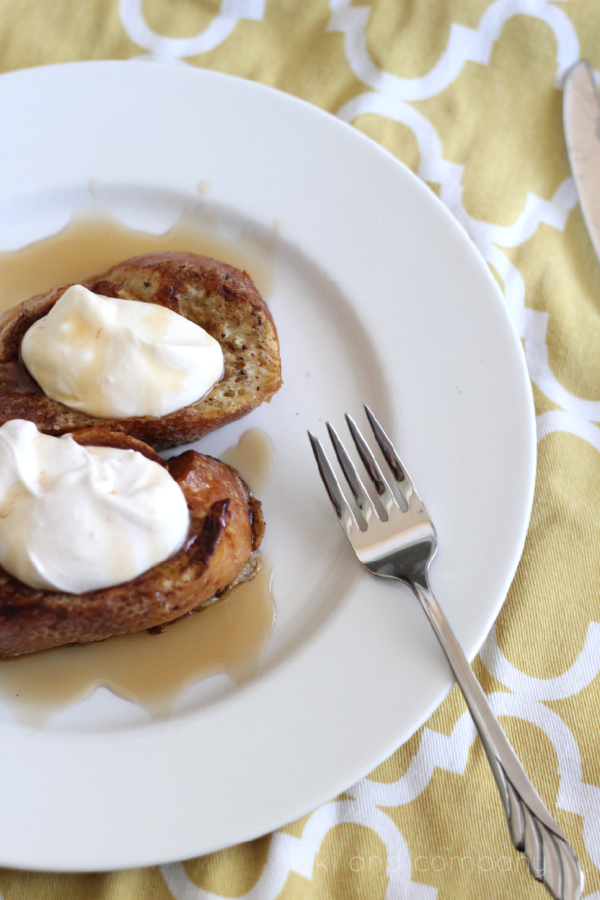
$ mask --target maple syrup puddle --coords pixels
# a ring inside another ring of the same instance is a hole
[[[185,210],[177,223],[163,235],[154,235],[127,228],[114,217],[108,208],[93,207],[89,210],[76,211],[68,225],[59,232],[15,251],[0,252],[0,314],[26,299],[61,284],[80,283],[103,273],[112,266],[131,257],[152,251],[167,250],[194,252],[221,260],[249,273],[262,296],[266,299],[271,290],[274,242],[259,242],[247,233],[232,242],[222,240],[213,233],[214,224],[202,209],[194,207]]]
[[[0,697],[19,723],[35,729],[43,728],[55,713],[86,698],[99,686],[106,686],[116,695],[144,707],[156,720],[172,715],[179,697],[194,683],[213,674],[227,673],[236,685],[258,675],[262,652],[274,624],[274,605],[271,592],[272,568],[263,558],[263,568],[252,581],[234,588],[217,602],[167,627],[161,635],[142,633],[114,637],[102,642],[61,647],[0,662]],[[200,226],[207,221],[195,210],[184,212],[179,222],[166,234],[157,236],[125,228],[106,209],[76,214],[63,231],[16,251],[0,253],[0,314],[28,297],[59,284],[83,282],[129,257],[156,250],[184,250],[212,256],[248,271],[263,295],[271,285],[268,251],[257,264],[256,248],[244,245],[243,238],[233,244],[203,233]],[[241,436],[239,443],[222,454],[222,460],[237,469],[258,497],[267,482],[275,453],[269,437],[258,429],[250,429]]]
[[[177,700],[192,684],[213,674],[226,673],[238,685],[258,674],[262,649],[272,629],[274,612],[271,590],[271,567],[263,561],[263,568],[252,581],[234,588],[217,602],[166,627],[163,633],[154,635],[145,632],[114,637],[102,642],[61,647],[0,662],[0,696],[20,724],[36,729],[42,729],[55,713],[90,696],[97,687],[105,686],[118,696],[142,706],[156,719],[168,718],[174,711]]]
[[[242,476],[255,496],[259,497],[267,483],[273,463],[275,454],[273,443],[268,435],[259,428],[251,428],[242,434],[237,445],[226,450],[221,456],[221,460],[238,471]]]

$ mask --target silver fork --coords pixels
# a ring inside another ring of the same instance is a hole
[[[369,408],[365,406],[367,417],[392,477],[407,507],[405,511],[401,509],[369,446],[352,418],[346,413],[346,420],[359,455],[373,484],[387,519],[383,520],[371,500],[344,446],[333,427],[326,423],[338,461],[364,521],[365,530],[360,529],[319,440],[308,432],[322,480],[340,523],[360,562],[374,575],[398,580],[406,584],[418,598],[440,642],[464,696],[485,750],[503,803],[511,837],[516,848],[525,853],[533,877],[543,882],[555,900],[581,900],[585,875],[563,832],[550,814],[533,786],[487,701],[486,697],[430,588],[427,570],[437,551],[437,535],[427,511],[391,442]]]

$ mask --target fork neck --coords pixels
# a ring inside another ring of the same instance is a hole
[[[426,562],[421,566],[415,566],[411,572],[408,580],[409,585],[417,596],[422,605],[424,605],[425,596],[428,602],[432,600],[437,605],[429,584],[428,571],[429,567]],[[422,594],[424,595],[422,600]]]

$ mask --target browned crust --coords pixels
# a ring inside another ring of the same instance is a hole
[[[167,307],[195,322],[220,342],[225,358],[224,378],[198,403],[160,418],[147,416],[118,419],[101,419],[73,410],[47,397],[25,368],[20,355],[21,342],[26,331],[37,320],[47,314],[70,285],[63,285],[25,301],[0,317],[0,425],[16,417],[33,421],[42,432],[56,436],[101,424],[103,428],[132,436],[159,449],[192,441],[247,414],[274,395],[282,384],[278,337],[271,313],[247,273],[211,258],[183,252],[156,252],[133,258],[112,267],[109,271],[86,282],[85,286],[98,294],[153,303]]]
[[[79,595],[35,590],[23,584],[0,568],[0,657],[9,657],[70,643],[102,640],[112,635],[136,632],[162,625],[179,617],[220,595],[234,582],[240,583],[253,577],[260,565],[256,554],[264,529],[260,503],[252,497],[238,473],[218,460],[189,450],[164,464],[185,494],[190,514],[190,530],[184,547],[169,559],[125,584]],[[106,429],[97,428],[73,437],[85,445],[129,447],[138,450],[153,460],[156,455],[153,450],[128,437],[118,436],[118,443]]]

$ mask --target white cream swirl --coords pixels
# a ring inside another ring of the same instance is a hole
[[[76,410],[101,418],[120,418],[146,416],[161,417],[195,403],[206,395],[223,374],[223,354],[219,343],[202,328],[184,317],[164,307],[144,302],[104,297],[93,293],[81,285],[74,285],[67,289],[48,314],[33,324],[26,332],[21,345],[22,356],[26,367],[48,397]]]
[[[58,438],[41,434],[31,421],[13,420],[0,427],[0,563],[6,571],[29,587],[78,594],[127,582],[164,560],[181,547],[188,532],[189,512],[182,490],[164,467],[133,450],[81,446],[69,435]]]

